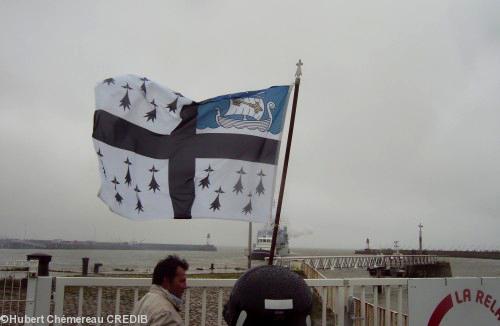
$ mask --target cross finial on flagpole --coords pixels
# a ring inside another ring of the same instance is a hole
[[[300,78],[302,74],[302,70],[301,68],[303,64],[300,58],[299,61],[296,63],[297,69],[295,74],[296,78],[300,79]]]

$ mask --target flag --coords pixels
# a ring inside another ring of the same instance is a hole
[[[269,221],[271,214],[279,149],[289,94],[290,86],[276,86],[266,89],[220,96],[197,103],[179,93],[162,86],[144,77],[126,75],[107,79],[95,86],[96,109],[94,115],[93,142],[98,159],[101,184],[98,196],[113,212],[131,219],[175,218],[179,219],[200,218],[231,219],[260,222]]]

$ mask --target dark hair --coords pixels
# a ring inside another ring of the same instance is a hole
[[[158,262],[154,269],[152,281],[153,284],[160,285],[162,284],[164,279],[167,278],[170,282],[174,279],[176,275],[177,267],[180,267],[185,270],[188,270],[189,265],[184,259],[180,259],[177,255],[170,255],[162,260]]]

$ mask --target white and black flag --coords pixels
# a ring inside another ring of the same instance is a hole
[[[279,148],[289,94],[290,86],[275,86],[267,89],[221,96],[200,102],[195,102],[144,77],[127,75],[106,79],[96,85],[96,109],[94,117],[93,139],[102,182],[99,195],[112,211],[122,216],[133,219],[175,218],[179,219],[206,218],[233,219],[260,222],[269,221],[271,213]]]

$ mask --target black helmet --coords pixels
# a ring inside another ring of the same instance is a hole
[[[281,325],[300,326],[310,325],[310,315],[312,307],[312,294],[310,289],[302,278],[297,274],[281,267],[265,265],[251,269],[241,276],[232,290],[229,301],[224,308],[224,318],[229,326],[265,326],[270,325],[277,326]]]

